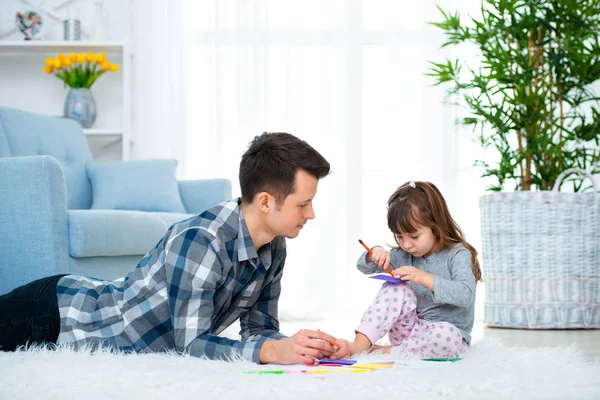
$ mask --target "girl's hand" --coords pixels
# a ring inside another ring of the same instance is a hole
[[[335,343],[337,347],[337,351],[328,358],[331,359],[340,359],[351,356],[353,354],[352,347],[352,343],[347,341],[343,339],[337,339]]]
[[[428,288],[433,291],[434,283],[434,275],[423,271],[419,269],[412,266],[403,266],[392,271],[393,275],[400,277],[401,280],[406,281],[410,281],[416,284],[424,286]]]
[[[372,255],[367,252],[366,261],[376,263],[379,267],[384,268],[389,267],[390,261],[390,253],[382,248],[380,247],[375,247],[371,249],[373,254]]]

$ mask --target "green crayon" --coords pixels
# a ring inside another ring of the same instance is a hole
[[[282,370],[265,370],[263,371],[248,371],[244,373],[251,374],[283,374],[286,372]]]

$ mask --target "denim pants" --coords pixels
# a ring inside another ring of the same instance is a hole
[[[0,351],[13,351],[20,346],[31,345],[48,345],[52,347],[56,343],[60,329],[60,318],[57,301],[57,281],[65,275],[57,275],[37,280],[15,289],[9,293],[0,296]]]

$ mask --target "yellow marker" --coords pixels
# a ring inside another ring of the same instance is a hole
[[[360,368],[350,368],[352,369],[344,370],[340,370],[340,372],[354,372],[359,373],[366,372],[370,372],[374,371],[372,369]]]
[[[356,364],[352,366],[349,366],[349,368],[369,369],[373,370],[380,369],[384,369],[393,368],[393,364],[375,363],[365,363],[361,364]]]

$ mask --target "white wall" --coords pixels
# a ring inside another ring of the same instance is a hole
[[[181,23],[181,5],[179,1],[169,2],[162,0],[134,0],[132,21],[133,33],[133,115],[134,145],[132,151],[132,159],[171,157],[181,159],[183,127],[183,86],[182,75],[183,65],[181,61],[182,54],[183,30]],[[182,164],[177,170],[182,172]]]
[[[371,245],[393,240],[385,222],[385,204],[392,191],[406,180],[430,180],[438,185],[447,199],[452,212],[471,240],[478,229],[477,193],[457,171],[474,160],[463,144],[471,135],[461,136],[454,128],[454,108],[443,105],[444,88],[432,86],[433,80],[425,76],[427,60],[440,59],[443,53],[439,48],[443,40],[439,31],[422,21],[439,19],[433,1],[405,4],[383,1],[375,3],[380,7],[363,7],[370,21],[361,26],[360,0],[311,2],[282,1],[278,3],[188,0],[191,11],[186,13],[194,23],[185,38],[189,59],[186,83],[191,82],[187,123],[189,145],[187,177],[200,178],[223,174],[235,182],[239,158],[251,137],[263,130],[291,132],[308,141],[332,162],[332,174],[321,182],[315,204],[317,219],[309,222],[299,237],[288,242],[288,259],[281,302],[285,309],[354,309],[364,306],[374,288],[353,266],[362,249],[356,240],[360,237]],[[322,12],[313,18],[314,10],[320,7]],[[462,173],[469,174],[471,168],[463,168]],[[271,7],[285,3],[287,7]]]
[[[197,171],[187,168],[184,131],[186,117],[183,104],[184,94],[199,90],[183,80],[183,65],[179,61],[183,53],[184,33],[181,28],[181,1],[151,0],[131,0],[130,13],[123,12],[122,2],[117,0],[105,0],[109,18],[109,39],[126,40],[130,43],[133,55],[131,76],[132,80],[132,159],[172,157],[180,160],[179,177],[190,178],[224,176],[236,181],[236,164],[227,169],[214,168]],[[477,200],[484,188],[484,182],[479,179],[479,172],[472,168],[472,163],[481,150],[470,142],[470,132],[457,132],[452,123],[458,112],[449,106],[442,106],[444,90],[425,83],[406,94],[404,101],[410,102],[414,99],[436,98],[440,101],[422,105],[424,115],[415,115],[421,136],[410,136],[414,121],[407,120],[407,131],[402,133],[412,146],[399,155],[419,162],[419,174],[399,173],[398,182],[389,183],[389,187],[363,196],[373,196],[383,206],[376,210],[361,210],[365,215],[370,214],[381,219],[390,190],[408,178],[433,180],[443,190],[453,214],[473,244],[479,248],[479,217]],[[51,114],[61,114],[65,92],[59,80],[44,74],[38,61],[0,58],[0,104]],[[321,214],[294,242],[293,248],[301,249],[313,246],[315,242],[327,243],[338,236],[345,239],[355,236],[356,226],[344,216],[352,214],[351,210],[345,210],[340,217],[340,231],[347,225],[348,231],[338,232],[331,228],[331,220],[325,219],[328,209],[320,208]],[[333,285],[344,285],[345,280],[337,282],[331,270],[324,270],[322,277],[310,276],[299,278],[297,287],[292,279],[286,282],[288,293],[294,294],[285,301],[292,303],[299,297],[305,299],[310,307],[319,301],[309,298],[307,287],[314,284],[323,285],[323,279]],[[118,111],[103,93],[113,87],[115,76],[102,77],[94,89],[99,103],[99,122]],[[16,10],[35,9],[20,0],[9,0],[0,4],[0,33],[11,28]],[[66,1],[79,10],[84,30],[92,30],[94,2],[90,0]],[[444,2],[445,7],[453,9],[460,4],[462,15],[476,12],[478,1],[460,2],[456,0]],[[43,31],[46,40],[60,39],[61,31],[60,26],[47,17]],[[382,237],[387,229],[384,225],[373,229],[365,227],[362,233],[374,237]],[[336,196],[335,186],[323,181],[320,197]],[[344,260],[352,258],[361,251],[358,245],[345,250]],[[48,0],[42,5],[48,9],[66,2],[58,0]],[[27,87],[28,96],[17,98],[14,93],[21,92]],[[19,39],[19,33],[11,33],[3,39]],[[439,35],[433,34],[420,40],[439,40]],[[421,74],[423,65],[414,66],[413,74]],[[425,55],[430,59],[435,59],[439,52],[432,51]],[[299,264],[310,259],[301,254],[297,259]],[[358,200],[348,204],[361,207],[362,202]],[[246,146],[245,141],[234,145],[239,148]],[[55,12],[67,15],[64,7]],[[345,261],[339,268],[350,268]],[[319,145],[326,146],[328,142],[324,139]],[[208,143],[219,138],[207,138]],[[109,149],[118,153],[118,147]],[[323,153],[330,151],[323,146]],[[209,136],[211,132],[199,132]],[[341,165],[333,164],[334,170]],[[348,297],[355,296],[349,291]],[[470,3],[472,10],[466,9]]]

